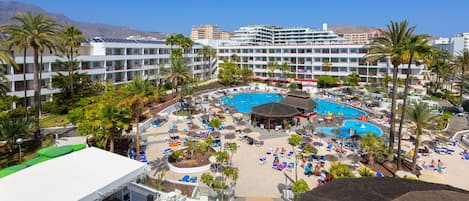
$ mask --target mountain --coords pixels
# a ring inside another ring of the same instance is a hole
[[[149,38],[164,39],[166,36],[166,34],[158,32],[147,32],[136,30],[130,29],[123,27],[108,25],[104,24],[83,22],[73,20],[62,14],[48,12],[43,9],[39,7],[34,5],[21,2],[4,2],[0,1],[0,24],[6,23],[10,23],[15,22],[11,18],[19,12],[30,12],[35,14],[42,13],[49,16],[58,22],[62,24],[67,23],[78,27],[82,31],[85,38],[90,38],[96,36],[100,36],[108,38],[126,38],[129,36],[137,36]]]
[[[329,29],[334,31],[335,33],[340,34],[361,33],[366,33],[376,31],[378,30],[378,28],[366,26],[362,26],[346,25],[339,25],[337,26],[330,26]]]

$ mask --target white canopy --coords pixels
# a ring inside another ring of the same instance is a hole
[[[86,148],[86,149],[40,163],[0,179],[0,194],[1,200],[18,201],[44,200],[53,201],[78,200],[96,200],[102,199],[112,194],[129,183],[134,181],[148,170],[147,165],[143,163],[103,150],[96,148]]]

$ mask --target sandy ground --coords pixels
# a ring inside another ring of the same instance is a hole
[[[281,197],[281,193],[285,186],[291,184],[291,180],[295,180],[295,170],[288,170],[280,171],[272,169],[273,156],[266,155],[266,150],[270,147],[284,147],[288,151],[292,149],[288,144],[287,136],[264,140],[264,146],[260,147],[252,146],[237,140],[230,140],[230,142],[236,142],[240,144],[239,148],[233,157],[233,165],[239,169],[239,176],[235,189],[236,197],[278,198]],[[459,147],[450,147],[455,149],[456,153],[452,155],[444,154],[442,155],[434,153],[431,156],[419,158],[419,165],[424,161],[429,164],[432,159],[436,160],[440,159],[446,167],[446,172],[441,174],[433,171],[422,171],[421,180],[438,183],[447,184],[464,189],[469,190],[469,182],[466,181],[469,176],[469,160],[462,160],[459,154],[463,149]],[[147,150],[147,157],[149,161],[157,161],[159,165],[158,171],[166,168],[162,159],[161,151],[169,146],[163,141],[169,137],[168,131],[170,124],[176,123],[180,130],[186,127],[182,121],[177,123],[175,118],[171,117],[168,123],[163,124],[161,127],[155,128],[151,127],[142,134],[143,139],[146,139],[148,145]],[[305,179],[310,187],[314,188],[317,184],[318,178],[313,176],[308,177],[303,174],[303,168],[298,167],[298,179]],[[168,171],[165,172],[165,179],[178,180],[184,175]],[[264,165],[259,164],[258,159],[263,156],[267,156],[267,160]],[[323,147],[318,150],[323,154],[332,154]],[[285,156],[279,161],[294,162],[293,159],[289,159]],[[201,172],[196,174],[188,174],[191,176],[197,176],[199,179],[199,184],[203,186],[200,181]],[[228,118],[225,123],[226,126],[232,124],[232,119]],[[325,168],[327,169],[330,165],[328,161]],[[149,174],[156,175],[154,170]],[[350,161],[342,161],[345,163],[350,163]],[[197,120],[197,124],[201,125]]]

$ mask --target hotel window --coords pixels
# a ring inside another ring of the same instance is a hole
[[[350,53],[358,53],[358,49],[354,48],[351,48],[350,51]]]
[[[367,53],[367,49],[363,48],[360,48],[359,51],[359,53]]]
[[[306,49],[306,53],[312,53],[312,49]]]
[[[359,62],[358,61],[358,59],[356,58],[350,58],[350,62],[353,63]]]
[[[346,72],[347,71],[347,67],[340,67],[340,72]]]
[[[342,48],[338,51],[340,51],[340,53],[348,53],[348,50],[346,48]]]
[[[326,48],[323,48],[322,51],[322,53],[330,53],[330,50]]]
[[[323,63],[329,63],[330,62],[329,58],[322,58]]]
[[[350,68],[350,72],[356,72],[357,70],[357,68]]]
[[[340,62],[343,63],[347,63],[347,58],[340,58]]]
[[[339,53],[339,49],[337,48],[332,48],[331,51],[331,53],[335,54]]]
[[[314,61],[317,62],[321,62],[321,58],[314,58]]]
[[[331,63],[338,63],[339,59],[340,58],[331,58]]]
[[[320,71],[321,70],[321,66],[315,66],[314,69],[316,71]]]
[[[314,53],[321,53],[321,49],[314,49]]]

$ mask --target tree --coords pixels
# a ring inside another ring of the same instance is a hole
[[[285,79],[286,79],[285,74],[288,74],[289,73],[291,69],[289,64],[286,62],[284,62],[278,66],[278,68],[282,73],[282,78]]]
[[[14,68],[17,69],[17,65],[12,54],[9,50],[4,48],[6,44],[7,45],[5,41],[1,40],[0,41],[0,96],[5,96],[9,89],[7,82],[7,78],[4,74],[5,70],[6,72],[5,65],[10,65]]]
[[[212,71],[211,73],[212,65],[212,59],[215,58],[215,60],[214,65],[216,62],[216,56],[217,54],[216,49],[212,48],[211,46],[205,45],[199,50],[198,55],[201,56],[204,62],[207,62],[206,67],[203,69],[207,70],[208,68],[210,75],[210,80],[212,77]],[[206,72],[204,72],[204,79],[206,79]]]
[[[295,150],[295,147],[301,144],[302,140],[302,136],[295,134],[291,135],[290,134],[289,140],[288,138],[289,143],[292,147],[292,150]],[[298,159],[296,156],[296,154],[294,151],[295,159],[295,181],[299,180],[298,179],[297,169]]]
[[[165,39],[165,43],[166,45],[170,45],[171,52],[172,52],[173,46],[176,45],[176,38],[174,34],[169,34]]]
[[[183,48],[184,52],[185,53],[189,52],[193,46],[194,42],[190,39],[192,38],[186,37],[184,37],[181,41],[179,45]]]
[[[354,72],[346,76],[346,83],[350,86],[358,86],[358,83],[361,79],[359,75],[356,73]]]
[[[275,70],[278,69],[278,64],[275,62],[268,62],[267,65],[267,67],[269,71],[269,77],[271,78],[275,77]]]
[[[326,88],[335,86],[340,80],[339,78],[331,76],[319,76],[317,80],[318,86],[322,86],[324,89]]]
[[[454,60],[454,64],[458,69],[461,73],[460,82],[461,80],[460,89],[460,103],[462,106],[462,101],[464,90],[465,85],[465,81],[466,71],[468,71],[469,69],[469,51],[466,49],[462,50],[464,51],[460,51],[458,55],[456,56]]]
[[[172,61],[171,68],[168,76],[169,80],[173,83],[173,87],[174,87],[176,94],[178,91],[178,86],[183,83],[186,82],[192,78],[192,74],[190,70],[188,69],[186,64],[181,59],[177,59],[177,60]]]
[[[218,129],[222,124],[221,120],[217,118],[212,118],[209,123],[209,125],[210,127]]]
[[[132,83],[127,84],[125,88],[123,88],[123,93],[124,97],[119,104],[120,105],[128,106],[130,109],[131,118],[134,119],[134,123],[136,124],[135,142],[136,152],[136,159],[140,161],[140,138],[139,127],[140,117],[143,111],[145,104],[146,104],[155,98],[153,92],[154,92],[151,84],[148,79],[143,80],[138,77],[131,82]]]
[[[74,74],[74,71],[78,69],[78,62],[74,60],[74,55],[78,55],[78,51],[82,41],[84,41],[84,38],[81,31],[77,28],[73,26],[69,26],[67,25],[61,30],[60,39],[61,39],[60,43],[60,47],[61,51],[66,58],[67,59],[66,63],[67,67],[68,75],[70,79],[70,86],[73,97],[74,89],[74,83],[72,74]]]
[[[240,61],[240,57],[236,54],[232,54],[230,57],[230,61],[236,63],[234,62],[239,62]]]
[[[247,82],[248,79],[253,76],[253,71],[251,69],[247,68],[242,68],[238,71],[240,71],[240,75],[243,81],[246,82]]]
[[[132,120],[130,110],[128,107],[119,107],[118,104],[120,100],[116,93],[112,89],[108,89],[106,93],[95,97],[83,98],[80,102],[79,107],[69,111],[68,117],[71,122],[78,125],[77,129],[81,136],[86,136],[92,134],[97,138],[97,145],[102,148],[106,148],[109,141],[109,150],[114,153],[114,142],[115,138],[121,135],[122,131],[130,131],[131,127],[130,126]]]
[[[340,163],[341,162],[332,162],[330,167],[329,169],[330,175],[331,173],[332,178],[336,179],[345,178],[353,178],[354,176],[354,174],[350,169],[348,165]]]
[[[408,59],[408,68],[407,68],[405,84],[402,109],[398,132],[398,138],[397,161],[397,169],[400,169],[401,161],[400,159],[401,155],[400,150],[401,152],[401,141],[402,127],[404,123],[406,106],[407,100],[407,96],[411,79],[410,76],[411,70],[411,66],[414,60],[422,60],[426,58],[431,52],[431,47],[426,39],[429,36],[423,35],[413,35],[407,39],[406,43],[405,43],[407,51],[405,55]]]
[[[30,119],[26,118],[18,117],[14,117],[12,118],[7,118],[0,121],[0,134],[1,138],[5,139],[10,150],[11,151],[13,150],[13,146],[15,145],[18,138],[27,136],[28,133],[31,128],[31,123]]]
[[[370,166],[373,166],[374,162],[374,160],[381,151],[384,146],[384,144],[380,138],[376,137],[377,136],[373,133],[367,133],[360,138],[361,142],[360,146],[367,154]]]
[[[434,125],[437,117],[436,115],[433,115],[430,109],[427,104],[423,102],[420,102],[416,104],[412,104],[411,107],[410,107],[406,109],[406,118],[414,123],[415,127],[416,140],[415,143],[414,152],[412,160],[412,171],[414,171],[415,173],[416,167],[418,149],[420,145],[420,137],[423,133],[423,130],[428,127]]]
[[[238,81],[239,73],[240,69],[238,65],[232,61],[229,61],[225,59],[224,62],[219,65],[220,69],[219,70],[218,78],[223,82],[227,84],[233,84],[237,82]]]
[[[451,56],[448,51],[440,49],[441,48],[433,48],[432,53],[430,56],[430,61],[428,65],[428,69],[432,71],[432,72],[436,74],[436,77],[433,88],[432,93],[436,93],[437,89],[441,88],[442,83],[442,79],[448,80],[448,78],[452,71],[455,70],[451,64],[449,63]]]
[[[393,150],[394,146],[395,137],[396,109],[397,105],[396,100],[397,100],[398,82],[398,68],[402,63],[402,58],[405,53],[405,44],[407,40],[413,33],[415,26],[410,26],[409,28],[408,22],[405,20],[401,22],[397,22],[391,21],[386,30],[379,30],[382,36],[377,38],[373,40],[372,44],[368,48],[368,52],[366,56],[368,60],[375,61],[386,58],[390,60],[393,67],[393,77],[392,75],[393,84],[391,110],[390,132],[389,139],[389,150]]]
[[[295,198],[296,198],[300,195],[298,194],[304,193],[310,190],[310,188],[307,183],[304,179],[301,179],[293,183],[292,187],[292,191],[294,194]]]
[[[386,95],[386,98],[389,98],[389,85],[388,87],[389,82],[391,82],[393,80],[391,76],[387,75],[381,80],[381,82],[384,87]]]
[[[40,71],[39,64],[39,56],[40,50],[43,50],[60,40],[58,38],[58,33],[59,25],[53,20],[49,17],[42,14],[34,15],[30,13],[18,13],[13,19],[19,22],[16,26],[12,24],[6,26],[11,28],[14,33],[20,35],[15,38],[21,38],[25,39],[29,47],[33,48],[34,54],[33,58],[34,64],[33,82],[34,90],[34,102],[35,108],[34,112],[35,120],[34,119],[35,127],[35,135],[36,137],[40,136],[40,132],[39,119],[41,103],[40,90],[40,82],[39,75]]]

